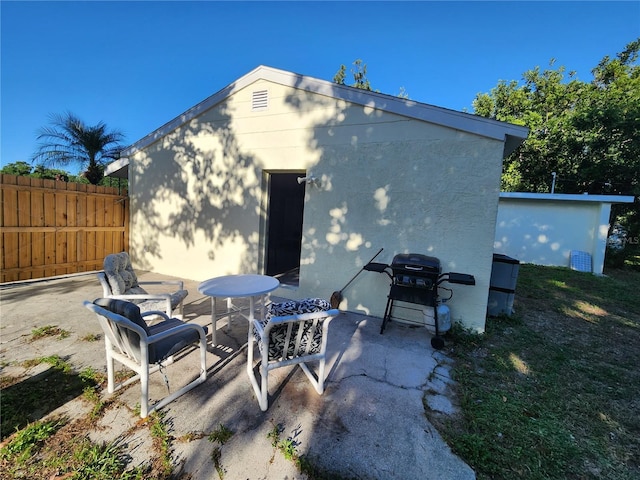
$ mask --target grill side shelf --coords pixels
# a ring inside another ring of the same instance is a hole
[[[374,262],[370,262],[364,266],[364,270],[379,273],[387,273],[388,275],[387,269],[389,265],[381,263]]]
[[[439,282],[447,281],[449,283],[456,284],[471,285],[475,285],[475,278],[473,275],[453,272],[448,272],[450,273],[443,274]]]

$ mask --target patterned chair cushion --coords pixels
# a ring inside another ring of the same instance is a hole
[[[143,294],[147,293],[138,284],[138,280],[131,263],[129,255],[125,252],[107,255],[104,260],[103,267],[108,282],[111,288],[112,294],[118,295],[127,294]]]
[[[149,294],[146,290],[139,285],[137,277],[133,269],[130,258],[127,252],[119,252],[121,253],[107,255],[104,260],[103,267],[105,274],[113,295]],[[166,307],[165,300],[156,300],[130,299],[132,303],[138,304],[142,312],[146,312],[154,310],[164,311]],[[188,291],[184,289],[171,293],[171,307],[175,308],[188,296]]]
[[[306,313],[326,311],[332,308],[327,300],[320,298],[306,298],[298,301],[292,300],[268,305],[265,318],[260,322],[264,328],[271,318]],[[319,352],[321,347],[323,319],[319,319],[314,327],[314,321],[309,321],[294,323],[291,334],[292,340],[284,358],[292,358],[295,353],[295,339],[299,333],[299,328],[303,328],[300,351],[304,352],[307,345],[311,342],[309,350],[310,354]],[[269,360],[282,358],[289,323],[273,327],[270,332],[269,349]],[[262,351],[263,346],[260,338],[254,328],[254,335]]]

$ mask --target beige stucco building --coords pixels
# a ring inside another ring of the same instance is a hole
[[[341,288],[381,248],[385,248],[375,261],[389,264],[396,253],[420,253],[440,258],[443,270],[470,273],[476,277],[476,286],[453,286],[454,296],[449,303],[453,319],[476,331],[484,330],[503,158],[526,138],[526,128],[382,94],[364,91],[280,70],[261,66],[130,146],[121,160],[109,166],[107,175],[128,175],[131,219],[130,252],[136,267],[194,280],[235,273],[259,273],[278,274],[299,269],[299,276],[274,293],[292,299],[308,296],[328,297]],[[388,276],[365,271],[344,293],[343,309],[382,317],[389,288]]]

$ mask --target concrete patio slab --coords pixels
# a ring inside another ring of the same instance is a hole
[[[218,478],[221,470],[225,479],[302,479],[306,478],[273,444],[270,433],[279,428],[281,439],[290,439],[299,455],[304,455],[319,468],[344,478],[365,479],[474,479],[475,473],[452,452],[424,415],[425,404],[444,413],[454,412],[456,401],[448,389],[451,360],[441,352],[432,350],[427,330],[405,327],[394,323],[380,336],[380,319],[352,313],[342,313],[331,323],[325,394],[317,395],[302,372],[294,367],[275,370],[270,381],[269,409],[264,413],[260,410],[246,372],[247,323],[236,319],[227,333],[225,321],[218,323],[218,346],[208,348],[208,380],[162,409],[173,440],[172,454],[178,478]],[[102,372],[106,371],[102,334],[95,316],[81,305],[84,300],[94,300],[103,292],[94,273],[0,286],[0,374],[33,376],[35,369],[24,369],[22,361],[58,354],[79,370],[90,367]],[[140,393],[139,385],[135,384],[117,395],[90,436],[96,442],[117,442],[127,450],[132,466],[149,462],[151,439],[149,430],[135,413]],[[184,319],[210,327],[210,299],[197,293],[197,282],[184,281],[189,293],[185,304]],[[192,351],[166,369],[169,387],[175,390],[198,373],[198,351]],[[48,415],[86,416],[91,407],[84,399],[76,398]],[[54,325],[69,332],[68,338],[47,338],[31,341],[31,331],[46,325]],[[150,399],[157,400],[168,392],[162,375],[156,373],[150,379]],[[208,436],[222,425],[235,433],[223,446],[211,441]],[[157,274],[143,273],[140,280],[168,278]],[[214,448],[219,452],[217,464],[213,459]],[[99,341],[91,338],[100,333]]]

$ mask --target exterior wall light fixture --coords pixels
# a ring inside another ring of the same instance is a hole
[[[301,184],[304,182],[310,185],[314,185],[318,187],[320,186],[320,180],[310,174],[308,176],[302,177],[298,177],[297,180],[298,183]]]

